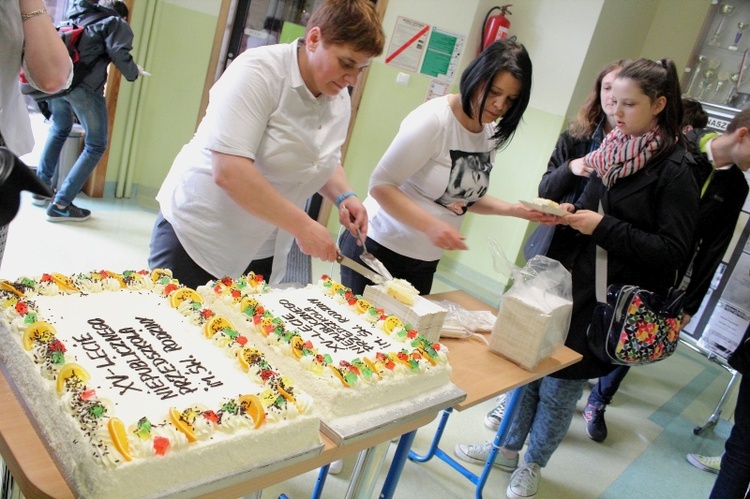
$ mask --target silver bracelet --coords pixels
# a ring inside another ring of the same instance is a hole
[[[29,19],[42,14],[44,14],[48,11],[44,8],[42,8],[30,12],[28,13],[23,13],[21,14],[21,18],[23,22],[27,21]]]

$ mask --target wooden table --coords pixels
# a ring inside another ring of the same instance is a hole
[[[407,456],[417,462],[425,462],[435,456],[444,461],[476,485],[475,495],[480,498],[496,455],[514,416],[523,391],[516,389],[581,360],[582,355],[562,345],[549,357],[541,361],[533,371],[525,370],[506,359],[490,351],[482,340],[471,337],[466,339],[441,338],[441,342],[449,348],[448,358],[453,370],[451,379],[454,384],[466,392],[467,396],[463,402],[456,404],[454,408],[461,411],[506,392],[515,390],[507,405],[505,417],[496,434],[492,450],[480,476],[472,473],[438,447],[452,409],[444,410],[439,425],[427,454],[421,456],[409,451],[416,432],[403,436],[399,444],[379,497],[383,499],[392,499]],[[453,302],[470,311],[489,310],[496,314],[498,310],[462,291],[451,291],[426,297],[436,301],[445,300]]]
[[[549,357],[540,361],[535,370],[527,371],[495,353],[490,352],[485,343],[474,337],[466,339],[443,338],[439,340],[449,348],[449,362],[453,370],[451,380],[454,384],[467,393],[467,399],[453,407],[459,411],[464,410],[506,392],[522,386],[577,362],[581,359],[581,355],[567,347],[561,346]],[[434,301],[444,300],[451,301],[471,311],[489,310],[496,314],[497,310],[478,299],[463,291],[452,291],[427,296]]]
[[[465,409],[551,373],[580,360],[580,355],[562,346],[549,358],[542,361],[535,371],[527,371],[489,351],[484,343],[475,339],[443,339],[443,343],[449,348],[449,361],[453,369],[452,382],[467,393],[467,398],[455,406],[459,411]],[[74,496],[27,417],[4,375],[0,372],[0,439],[0,454],[26,497],[74,498]],[[323,435],[324,448],[321,453],[307,460],[226,488],[211,494],[211,497],[237,497],[272,485],[317,468],[403,434],[408,434],[429,423],[436,417],[436,413],[377,433],[347,445],[337,446]],[[470,310],[491,309],[486,304],[462,291],[452,291],[431,296],[436,300],[443,299],[453,301]]]

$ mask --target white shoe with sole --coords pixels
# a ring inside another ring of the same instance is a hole
[[[509,499],[526,499],[535,497],[541,478],[541,473],[540,466],[534,463],[524,464],[514,471],[512,475],[507,489],[506,494]]]
[[[701,470],[716,474],[718,474],[720,470],[721,460],[722,456],[706,456],[690,453],[692,454],[687,454],[687,459],[692,465]]]

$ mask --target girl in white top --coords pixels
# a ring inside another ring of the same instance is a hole
[[[367,231],[367,212],[351,190],[340,162],[340,150],[346,135],[350,114],[350,102],[347,87],[356,83],[358,75],[383,48],[384,34],[370,0],[326,0],[311,16],[304,39],[288,44],[268,46],[246,51],[234,60],[211,90],[208,110],[192,140],[178,155],[157,197],[161,210],[151,240],[150,268],[169,268],[180,281],[192,287],[226,276],[236,277],[252,270],[274,284],[283,280],[287,255],[295,238],[303,253],[329,261],[335,260],[337,249],[327,229],[304,212],[306,200],[316,191],[339,206],[341,223],[353,230]]]
[[[544,214],[486,195],[496,152],[510,141],[529,102],[531,85],[532,65],[526,49],[512,38],[495,42],[470,63],[460,78],[460,92],[428,101],[410,113],[403,121],[397,135],[375,169],[370,180],[369,195],[364,204],[368,211],[370,232],[366,240],[367,249],[383,262],[393,276],[407,280],[423,294],[429,293],[439,260],[445,250],[467,250],[459,230],[467,211],[483,214],[510,215],[534,221],[546,220]],[[368,280],[342,267],[342,283],[361,295]],[[339,241],[342,253],[357,260],[362,251],[351,234],[345,233]]]

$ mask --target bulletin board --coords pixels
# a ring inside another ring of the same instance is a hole
[[[385,59],[386,64],[398,67],[442,80],[449,84],[453,82],[456,75],[459,59],[463,52],[466,37],[416,20],[399,16],[394,27]]]

